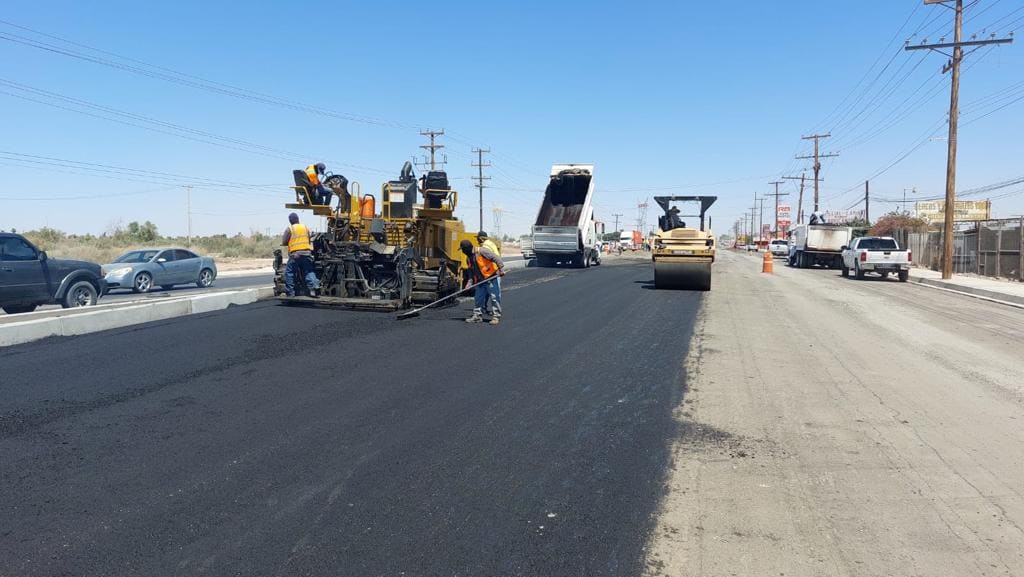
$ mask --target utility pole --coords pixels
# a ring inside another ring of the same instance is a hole
[[[767,198],[763,197],[759,199],[760,204],[759,215],[758,237],[760,241],[764,241],[763,228],[763,220],[764,202]]]
[[[491,178],[483,176],[483,168],[491,166],[491,163],[483,161],[483,154],[490,153],[490,149],[473,148],[472,152],[478,155],[478,159],[476,163],[471,163],[471,166],[478,168],[478,175],[472,178],[477,181],[477,185],[479,197],[479,227],[477,231],[484,230],[484,208],[483,191],[486,186],[485,181]]]
[[[430,130],[419,131],[421,135],[430,137],[430,145],[421,145],[419,147],[430,151],[430,170],[432,171],[436,170],[436,164],[435,155],[436,151],[445,147],[443,144],[436,144],[436,137],[446,134],[443,129],[438,131]],[[447,157],[443,157],[442,163],[447,162]]]
[[[819,147],[819,139],[832,137],[830,133],[827,134],[817,134],[801,137],[804,140],[814,140],[814,151],[813,156],[797,156],[796,159],[813,159],[814,163],[813,167],[814,173],[814,212],[819,212],[819,185],[821,181],[820,176],[821,165],[820,158],[836,157],[840,155],[838,153],[820,154]]]
[[[620,213],[612,215],[615,220],[614,230],[616,233],[620,233],[619,224],[620,219],[623,215]]]
[[[775,204],[775,210],[773,234],[773,238],[779,238],[779,222],[778,218],[779,200],[779,196],[788,196],[789,193],[779,193],[779,185],[784,183],[784,181],[775,181],[768,184],[775,186],[775,193],[768,193],[768,195],[774,196]]]
[[[870,226],[870,219],[869,204],[870,200],[869,187],[869,181],[865,180],[865,195],[864,199],[865,205],[865,220]]]
[[[186,194],[186,204],[187,226],[187,246],[191,249],[192,235],[191,203],[191,195],[192,185],[185,185],[184,187]]]
[[[798,200],[798,207],[796,219],[796,224],[802,224],[803,220],[803,212],[802,205],[805,186],[806,172],[800,177],[781,177],[785,180],[800,180],[800,186]]]
[[[924,44],[914,46],[906,45],[904,50],[933,50],[950,57],[951,61],[944,66],[942,73],[952,70],[950,106],[948,122],[948,144],[943,242],[942,279],[950,279],[952,275],[955,193],[959,104],[960,68],[964,56],[962,47],[1012,43],[1012,37],[998,39],[994,37],[986,40],[978,40],[962,41],[963,16],[964,12],[963,0],[955,0],[955,19],[954,42],[950,43]],[[947,0],[924,0],[924,4],[939,4],[947,8]],[[943,48],[953,48],[952,56],[944,52]]]
[[[750,230],[751,228],[750,242],[753,243],[754,242],[755,224],[755,219],[757,215],[758,205],[758,200],[756,191],[754,194],[754,204],[751,210],[751,219]]]

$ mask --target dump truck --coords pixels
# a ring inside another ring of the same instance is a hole
[[[852,237],[852,227],[830,224],[801,224],[794,227],[790,233],[792,242],[788,265],[800,268],[808,268],[815,265],[825,266],[834,269],[839,269],[842,265],[842,253],[843,247],[849,244]]]
[[[592,203],[594,166],[587,164],[557,164],[552,166],[549,182],[532,231],[533,249],[538,266],[554,266],[562,264],[583,268],[600,263],[600,238],[603,233],[603,226],[595,219]]]
[[[710,221],[706,222],[706,212],[718,198],[713,196],[659,196],[653,198],[665,213],[658,220],[659,230],[655,235],[652,256],[654,267],[654,284],[656,289],[675,289],[708,291],[711,287],[712,264],[715,259],[715,238],[710,229]],[[675,203],[699,203],[699,213],[685,214]],[[686,225],[685,217],[699,217],[699,228]]]

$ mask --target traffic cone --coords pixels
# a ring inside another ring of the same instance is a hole
[[[773,257],[771,251],[767,251],[764,253],[762,273],[773,274]]]

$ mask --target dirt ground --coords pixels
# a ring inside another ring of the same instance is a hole
[[[759,259],[724,251],[715,268],[712,292],[707,293],[687,363],[689,388],[676,412],[680,430],[665,496],[647,552],[649,576],[1024,576],[1024,362],[1019,351],[1024,338],[1024,310],[904,283],[841,279],[836,271],[790,269],[777,264],[775,275],[761,275]]]

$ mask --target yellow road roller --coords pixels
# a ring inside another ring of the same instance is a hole
[[[710,219],[705,227],[705,214],[710,207],[718,198],[714,196],[656,196],[655,200],[665,213],[658,218],[659,229],[655,236],[652,248],[652,258],[654,266],[654,283],[656,289],[674,289],[708,291],[711,287],[712,264],[715,258],[715,240],[710,228]],[[699,214],[683,214],[677,203],[685,203],[684,207],[699,203]],[[699,228],[689,227],[682,218],[699,218]]]

